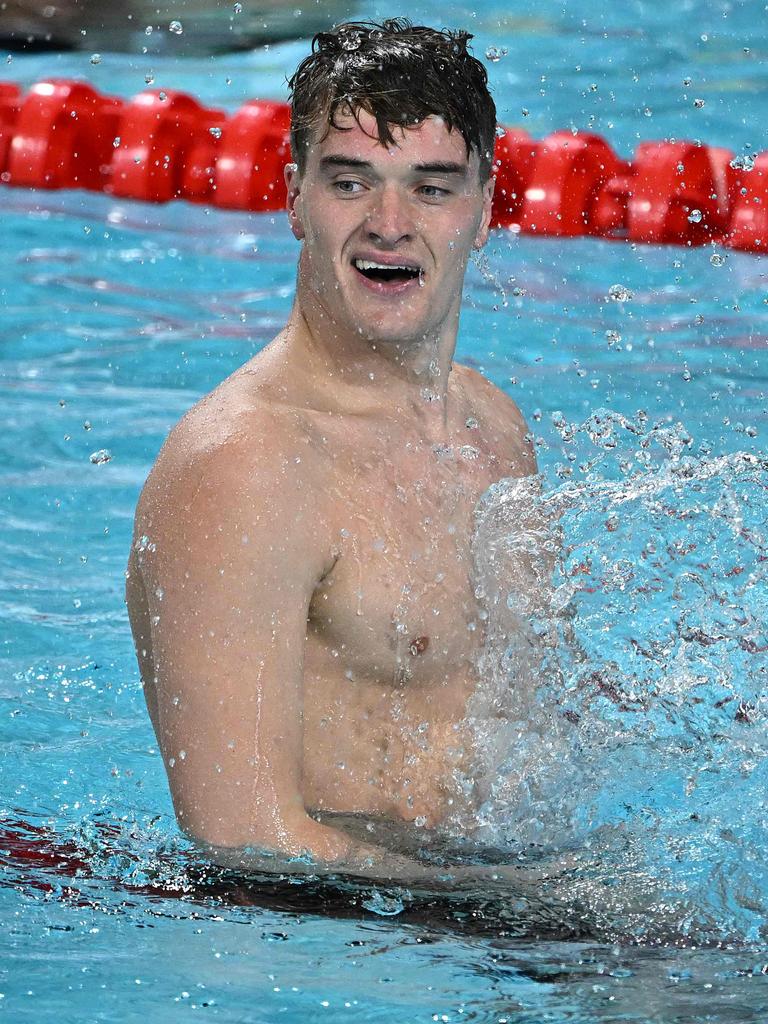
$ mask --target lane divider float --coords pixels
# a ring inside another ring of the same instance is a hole
[[[128,100],[102,95],[86,82],[51,78],[34,84],[25,95],[15,83],[0,82],[0,184],[37,189],[85,189],[148,202],[165,202],[175,199],[246,211],[276,211],[286,203],[282,169],[290,157],[290,110],[286,103],[251,99],[233,114],[202,106],[194,97],[179,91],[150,89]],[[622,160],[598,134],[560,130],[538,141],[518,128],[505,130],[496,141],[495,161],[497,181],[494,205],[494,226],[542,236],[591,236],[656,244],[702,245],[712,243],[743,251],[768,252],[768,152],[736,159],[730,150],[683,141],[641,142],[631,161]]]

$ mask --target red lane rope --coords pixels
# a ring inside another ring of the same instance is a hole
[[[161,202],[177,199],[248,211],[280,210],[286,202],[282,168],[290,158],[288,105],[252,99],[232,115],[204,107],[195,98],[178,91],[147,90],[127,101],[102,95],[85,82],[53,79],[34,84],[24,96],[17,85],[0,82],[0,183],[36,189],[81,188],[139,200]],[[520,129],[509,129],[497,141],[494,225],[530,234],[562,236],[588,235],[647,243],[697,245],[712,243],[752,252],[768,252],[768,152],[736,161],[731,150],[682,141],[642,142],[631,161],[621,160],[600,135],[559,131],[537,141]]]

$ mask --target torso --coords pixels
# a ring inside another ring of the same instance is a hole
[[[310,609],[305,657],[305,729],[304,796],[308,809],[381,816],[435,827],[483,795],[467,785],[473,757],[472,738],[466,722],[467,703],[477,687],[476,659],[483,642],[485,612],[475,596],[471,552],[474,507],[480,497],[498,478],[530,474],[533,466],[519,418],[510,400],[499,392],[489,404],[489,385],[472,372],[456,366],[453,372],[461,376],[463,401],[456,406],[445,440],[435,445],[398,420],[354,426],[323,416],[302,418],[312,448],[325,451],[326,494],[332,495],[332,533],[337,539],[336,561],[315,592]]]
[[[484,610],[475,596],[471,552],[474,506],[490,485],[504,477],[528,475],[536,469],[522,420],[510,399],[475,372],[454,364],[452,413],[439,443],[434,444],[407,418],[371,419],[280,402],[279,417],[289,428],[292,444],[314,461],[321,486],[318,501],[332,545],[330,569],[316,587],[309,610],[304,665],[304,739],[303,794],[306,808],[315,815],[344,813],[435,828],[483,797],[471,786],[472,737],[466,721],[467,705],[477,684],[476,660],[484,639]],[[240,406],[259,374],[258,358],[222,386],[224,402]],[[269,399],[269,388],[259,391],[259,400]]]

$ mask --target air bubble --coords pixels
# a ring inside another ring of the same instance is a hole
[[[169,25],[169,31],[174,34],[179,35],[183,34],[183,26],[181,22],[177,20],[172,20]]]

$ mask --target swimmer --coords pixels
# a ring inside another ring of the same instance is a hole
[[[526,424],[513,401],[477,371],[454,360],[466,266],[488,237],[494,181],[490,171],[497,120],[484,66],[466,50],[469,36],[389,20],[380,25],[347,23],[317,37],[291,80],[293,157],[286,169],[288,224],[300,244],[295,301],[287,323],[274,340],[193,407],[170,434],[140,496],[127,575],[127,599],[147,705],[165,764],[178,824],[213,861],[242,868],[297,868],[296,857],[310,861],[313,869],[403,878],[402,861],[377,840],[387,829],[437,830],[471,812],[479,798],[470,781],[474,754],[466,709],[477,687],[476,665],[485,623],[472,582],[471,545],[477,500],[498,479],[533,475],[537,470]]]

